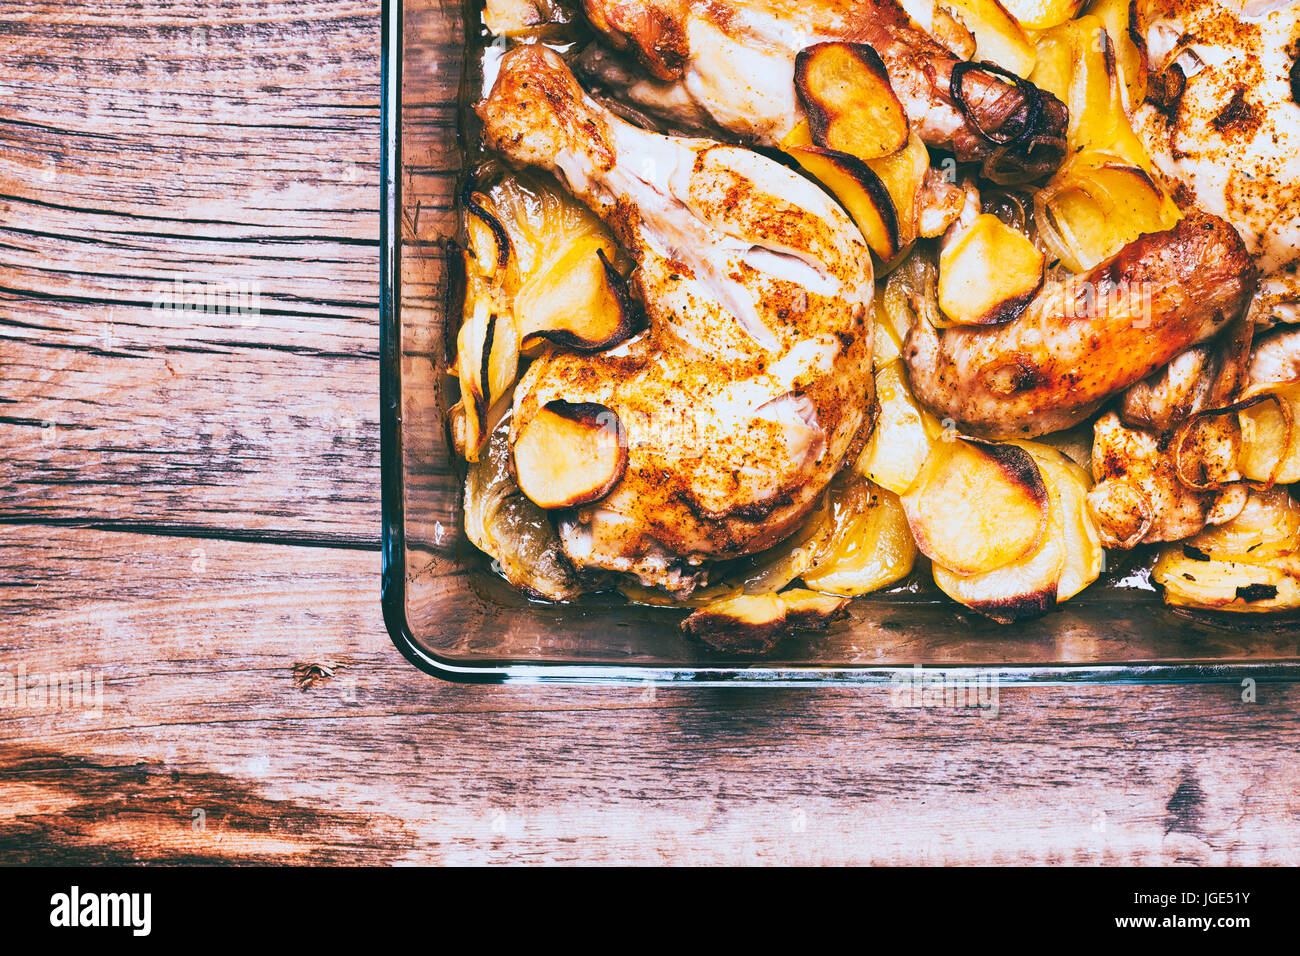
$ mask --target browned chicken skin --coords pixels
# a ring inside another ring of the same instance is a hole
[[[993,438],[1030,437],[1070,427],[1096,411],[1103,402],[1145,378],[1190,347],[1211,338],[1242,311],[1254,290],[1256,270],[1235,230],[1221,219],[1193,211],[1169,231],[1144,235],[1090,273],[1049,282],[1019,318],[1003,326],[935,329],[923,321],[914,326],[902,349],[916,397],[940,416],[954,420],[970,433]]]
[[[490,96],[479,105],[487,145],[514,163],[549,170],[611,225],[637,265],[631,284],[645,305],[650,329],[604,354],[557,353],[537,359],[515,388],[514,435],[552,401],[598,404],[616,412],[627,435],[627,469],[605,497],[560,520],[561,544],[574,564],[635,574],[644,582],[682,595],[699,583],[702,565],[711,560],[738,557],[772,545],[795,530],[871,421],[871,258],[859,231],[834,201],[798,174],[754,152],[706,140],[659,136],[624,123],[585,95],[556,53],[527,45],[507,53]]]
[[[960,57],[915,26],[895,0],[584,0],[589,21],[617,47],[633,51],[654,79],[637,83],[624,72],[611,83],[643,108],[697,123],[702,113],[727,130],[764,145],[777,145],[801,117],[792,83],[794,58],[802,48],[831,39],[869,44],[879,54],[913,127],[927,145],[952,151],[959,162],[990,161],[1026,180],[1049,174],[1060,164],[1068,113],[1061,101],[1028,83],[964,65]]]

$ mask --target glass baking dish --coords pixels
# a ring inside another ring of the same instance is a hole
[[[1044,618],[1006,627],[968,613],[939,594],[922,567],[904,587],[852,601],[848,616],[823,632],[794,634],[763,659],[725,655],[684,637],[678,629],[683,611],[630,604],[617,596],[593,595],[571,605],[531,602],[491,571],[489,560],[465,539],[460,518],[461,478],[449,446],[444,415],[457,395],[445,370],[450,329],[444,304],[447,240],[456,233],[455,204],[467,135],[461,124],[482,81],[476,74],[480,0],[387,0],[383,19],[382,426],[383,504],[383,607],[390,634],[403,655],[430,674],[457,681],[507,681],[751,683],[816,685],[890,682],[923,671],[1009,683],[1295,680],[1300,676],[1300,620],[1187,617],[1166,608],[1146,583],[1139,556],[1109,570],[1092,587]]]

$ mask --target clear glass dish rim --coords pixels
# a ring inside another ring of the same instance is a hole
[[[381,96],[380,349],[381,379],[381,599],[384,621],[392,642],[406,659],[425,673],[457,683],[554,683],[570,685],[634,685],[814,687],[886,686],[915,674],[921,665],[773,667],[757,663],[746,666],[659,666],[604,664],[531,663],[504,661],[461,662],[432,653],[413,636],[405,615],[405,537],[401,429],[400,225],[402,0],[382,0]],[[956,679],[994,681],[1000,686],[1141,685],[1176,683],[1239,683],[1247,678],[1257,681],[1300,681],[1300,658],[1264,660],[1126,662],[1117,664],[925,665],[924,674]]]

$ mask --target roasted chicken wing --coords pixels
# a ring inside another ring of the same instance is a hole
[[[1255,268],[1237,233],[1222,219],[1192,211],[1171,230],[1143,236],[1091,272],[1048,282],[1017,320],[999,326],[956,326],[941,330],[919,321],[912,329],[902,349],[916,397],[939,416],[949,418],[974,435],[999,438],[1030,437],[1070,427],[1094,413],[1103,402],[1144,379],[1190,347],[1212,338],[1243,310],[1255,286]]]
[[[595,355],[558,351],[538,357],[515,388],[512,434],[516,443],[534,421],[561,408],[570,421],[595,409],[612,421],[625,453],[617,479],[603,496],[557,514],[563,550],[576,565],[632,573],[644,583],[684,595],[699,583],[709,562],[758,552],[793,532],[869,428],[872,403],[872,261],[860,233],[840,207],[810,181],[757,153],[709,140],[658,136],[622,121],[587,97],[557,54],[539,46],[522,46],[504,56],[492,93],[478,106],[486,145],[516,165],[545,169],[608,222],[637,265],[630,282],[648,317],[647,331],[612,349]],[[562,469],[567,451],[560,442],[554,449]]]

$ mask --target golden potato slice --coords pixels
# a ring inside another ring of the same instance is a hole
[[[974,575],[1002,567],[1028,554],[1041,543],[1049,522],[1049,494],[1036,460],[1021,448],[1013,445],[957,437],[937,442],[913,486],[900,497],[919,548],[936,564],[959,575]]]
[[[822,183],[843,205],[858,226],[871,250],[884,261],[890,261],[898,255],[903,245],[897,212],[890,194],[878,175],[862,160],[847,153],[816,146],[790,144],[783,148],[811,175]]]
[[[1033,71],[1037,57],[1036,49],[1021,25],[998,0],[949,0],[949,5],[955,8],[965,26],[975,37],[976,46],[974,60],[991,62],[1023,78],[1028,78]]]
[[[1098,18],[1106,29],[1123,98],[1122,106],[1130,116],[1145,101],[1148,82],[1146,46],[1137,12],[1137,4],[1131,0],[1094,0],[1088,8],[1087,13]]]
[[[627,441],[619,417],[611,408],[595,403],[571,403],[555,399],[544,406],[518,430],[512,449],[516,476],[520,490],[539,506],[548,509],[573,507],[595,501],[606,495],[622,476],[627,465]]]
[[[940,309],[956,324],[981,325],[1004,323],[1016,318],[1037,294],[1044,281],[1044,256],[1024,234],[1004,223],[994,215],[986,213],[978,216],[939,254],[938,301]]]
[[[460,436],[467,460],[475,460],[488,432],[489,410],[514,386],[519,366],[519,338],[512,315],[508,311],[495,309],[492,297],[471,276],[466,301],[466,317],[458,333],[456,370],[461,386]]]
[[[868,593],[890,585],[906,577],[912,570],[917,552],[907,519],[897,495],[855,476],[838,479],[832,494],[832,531],[819,550],[812,565],[802,576],[805,584],[815,590],[850,597]]]
[[[878,370],[901,358],[903,341],[906,335],[906,327],[900,336],[900,332],[888,316],[884,302],[884,287],[878,286],[873,306],[875,320],[873,324],[873,367]]]
[[[825,595],[803,589],[795,589],[778,594],[741,595],[714,602],[694,612],[682,621],[681,628],[685,633],[702,641],[718,650],[734,653],[767,653],[790,631],[823,628],[849,603],[847,598]]]
[[[1037,442],[1015,442],[1033,456],[1041,467],[1050,492],[1058,495],[1062,521],[1064,559],[1057,587],[1057,602],[1063,602],[1076,595],[1098,579],[1104,563],[1104,553],[1099,532],[1092,520],[1087,504],[1087,494],[1092,486],[1091,473],[1056,448]]]
[[[1266,612],[1300,608],[1300,580],[1277,567],[1211,559],[1205,557],[1192,546],[1175,544],[1164,549],[1153,567],[1152,580],[1163,588],[1166,602],[1174,605],[1235,612]]]
[[[1027,30],[1039,31],[1048,29],[1071,20],[1079,11],[1085,0],[1003,0],[1003,4],[1008,13],[1012,15],[1021,26]]]
[[[1040,541],[1027,555],[989,571],[967,575],[956,573],[937,563],[932,567],[935,583],[945,594],[962,604],[1003,624],[1044,614],[1057,604],[1060,583],[1066,559],[1065,542],[1065,518],[1060,494],[1055,486],[1047,490],[1048,511],[1047,525]]]
[[[1036,62],[1029,79],[1038,89],[1050,93],[1068,105],[1071,85],[1074,73],[1074,33],[1067,25],[1046,30],[1035,37]]]
[[[1153,168],[1149,155],[1134,131],[1124,108],[1120,82],[1116,75],[1110,39],[1104,23],[1096,16],[1086,15],[1055,29],[1069,36],[1072,49],[1073,68],[1069,93],[1065,100],[1070,112],[1067,141],[1072,154],[1095,151],[1118,157],[1150,173]]]
[[[935,442],[943,432],[942,425],[914,399],[906,382],[902,361],[896,360],[877,370],[875,375],[876,389],[879,408],[874,428],[858,464],[858,471],[873,482],[896,494],[902,494],[912,486],[930,454]]]
[[[794,80],[798,98],[805,111],[813,142],[819,146],[850,154],[861,160],[870,160],[889,155],[903,148],[908,139],[909,125],[901,103],[892,88],[884,64],[874,49],[865,44],[833,41],[814,44],[800,51],[796,58]]]
[[[900,249],[905,249],[916,240],[919,226],[917,216],[917,197],[929,168],[929,153],[923,141],[914,133],[908,137],[907,144],[901,149],[887,156],[865,161],[870,169],[877,174],[890,197],[895,210],[898,228]]]
[[[1300,482],[1300,384],[1285,384],[1251,390],[1254,395],[1266,395],[1270,397],[1238,412],[1242,443],[1236,465],[1243,477],[1253,481],[1281,484]]]
[[[1078,155],[1063,167],[1035,197],[1035,220],[1041,239],[1066,268],[1077,273],[1085,272],[1112,256],[1140,235],[1172,228],[1179,218],[1178,210],[1161,186],[1141,167],[1127,164],[1101,153],[1090,152]]]
[[[582,238],[546,268],[528,280],[516,295],[513,303],[523,347],[527,348],[539,339],[545,339],[563,347],[585,352],[602,351],[625,341],[644,327],[643,315],[630,298],[623,276],[612,265],[607,254],[607,244],[602,237],[593,235]]]
[[[1252,490],[1235,518],[1216,526],[1208,527],[1189,540],[1187,544],[1215,559],[1232,562],[1253,563],[1267,562],[1279,556],[1292,553],[1300,549],[1300,506],[1285,488],[1275,487],[1264,491]]]

